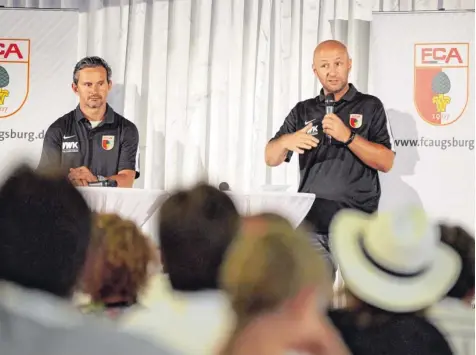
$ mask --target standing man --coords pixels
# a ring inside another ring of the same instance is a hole
[[[74,67],[72,89],[79,98],[79,105],[73,110],[57,120],[49,127],[45,135],[39,169],[60,169],[67,173],[73,184],[77,186],[88,186],[88,183],[114,179],[119,187],[132,187],[134,180],[139,177],[139,157],[138,148],[139,136],[136,125],[115,112],[107,103],[107,97],[112,85],[111,77],[112,71],[104,59],[97,57],[87,57],[80,60]]]
[[[285,161],[289,162],[294,151],[299,154],[300,178],[299,192],[316,194],[316,199],[305,219],[313,228],[313,241],[326,259],[334,272],[336,268],[328,247],[328,230],[331,219],[342,208],[353,208],[369,213],[377,210],[381,193],[378,175],[378,171],[387,172],[392,168],[394,159],[393,140],[383,105],[377,97],[361,93],[351,84],[347,82],[352,63],[345,45],[335,40],[329,40],[319,44],[314,51],[313,71],[323,87],[318,97],[299,102],[291,111],[274,137],[268,142],[265,152],[266,165],[277,166]],[[326,98],[330,94],[334,95],[334,113],[326,114]]]

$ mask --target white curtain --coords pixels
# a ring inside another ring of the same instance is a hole
[[[436,10],[440,9],[451,10],[466,10],[475,8],[475,0],[373,0],[373,11],[415,11]]]
[[[313,48],[320,41],[334,37],[347,43],[354,61],[354,68],[351,79],[365,92],[367,82],[368,26],[373,11],[437,9],[441,1],[304,0],[63,0],[0,0],[0,5],[8,7],[75,8],[80,9],[79,58],[88,55],[103,56],[112,66],[114,83],[110,101],[115,110],[137,124],[141,136],[140,141],[142,175],[135,187],[170,189],[203,180],[216,184],[226,180],[234,191],[255,190],[266,184],[297,186],[298,176],[297,160],[272,170],[264,165],[264,146],[281,124],[291,108],[300,100],[316,96],[320,88],[311,70]],[[443,1],[446,8],[474,8],[474,1],[449,1]]]

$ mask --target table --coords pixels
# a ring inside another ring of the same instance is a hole
[[[124,218],[132,220],[141,228],[155,212],[159,209],[162,204],[170,195],[168,192],[161,190],[150,190],[135,188],[89,187],[79,187],[78,189],[81,193],[93,211],[103,213],[116,213]]]
[[[269,192],[251,192],[247,193],[227,192],[234,202],[239,212],[243,215],[250,215],[265,212],[273,212],[281,215],[289,220],[294,227],[298,227],[304,219],[311,207],[315,199],[315,195],[308,193]]]
[[[156,211],[158,211],[163,203],[170,195],[167,191],[132,188],[86,187],[79,187],[78,189],[82,194],[92,209],[97,212],[110,213],[116,213],[125,218],[132,220],[142,227]],[[245,215],[250,215],[265,212],[273,212],[281,215],[289,220],[294,227],[299,226],[310,209],[315,199],[315,195],[308,193],[266,192],[236,192],[228,191],[227,193],[233,200],[240,214]]]

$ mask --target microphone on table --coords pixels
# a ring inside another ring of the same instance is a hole
[[[117,187],[118,185],[116,180],[105,180],[101,181],[93,182],[88,183],[88,186],[91,187]]]
[[[218,187],[219,190],[222,191],[230,191],[230,187],[228,183],[226,182],[221,182]]]
[[[333,93],[328,93],[325,98],[325,102],[326,114],[334,113],[335,97]],[[329,144],[331,144],[332,137],[331,136],[327,134],[326,136],[328,145]]]

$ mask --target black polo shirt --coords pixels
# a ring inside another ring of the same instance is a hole
[[[116,113],[108,104],[105,117],[97,127],[93,128],[89,120],[85,118],[78,105],[78,107],[57,120],[50,126],[45,134],[42,153],[38,169],[60,168],[66,173],[71,168],[76,168],[82,166],[88,167],[92,174],[106,177],[116,175],[119,171],[127,169],[136,171],[136,178],[139,178],[139,156],[138,151],[139,136],[137,128],[133,123]]]
[[[334,140],[327,144],[322,129],[322,120],[326,113],[324,93],[321,89],[320,95],[315,98],[300,102],[292,109],[279,130],[272,139],[276,139],[284,134],[293,133],[304,127],[312,120],[313,130],[317,135],[320,141],[318,146],[299,155],[300,177],[300,183],[298,191],[316,194],[316,199],[305,220],[314,227],[315,232],[327,234],[330,222],[333,217],[341,208],[354,208],[369,213],[377,210],[381,194],[378,171],[366,165],[351,152],[349,148]],[[380,144],[393,150],[393,141],[383,105],[377,97],[361,93],[351,84],[349,90],[335,105],[335,114],[355,133],[372,142]],[[290,161],[293,152],[289,152],[285,161]]]

